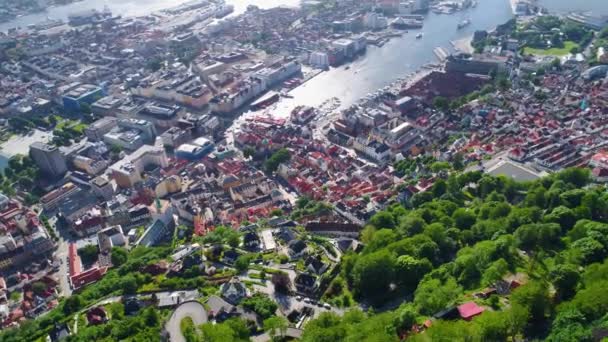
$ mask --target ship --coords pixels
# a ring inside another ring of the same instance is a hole
[[[423,27],[423,23],[422,19],[415,17],[411,16],[413,17],[401,17],[397,18],[391,22],[390,26],[396,29],[404,30],[408,29],[417,28],[421,28]]]
[[[316,111],[313,107],[305,106],[296,106],[298,107],[294,108],[290,114],[290,117],[292,121],[299,124],[303,124],[309,121],[316,115]]]
[[[422,33],[418,33],[415,37],[417,38],[415,39],[420,39],[424,36],[423,35]]]
[[[258,110],[263,109],[273,104],[278,101],[280,98],[280,94],[274,91],[270,91],[260,98],[252,103],[251,104],[250,108],[255,111]]]
[[[471,21],[468,19],[463,20],[462,22],[458,23],[457,27],[458,29],[462,29],[471,24]]]

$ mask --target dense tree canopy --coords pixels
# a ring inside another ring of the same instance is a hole
[[[361,238],[367,244],[361,254],[348,254],[343,258],[342,275],[348,288],[358,300],[380,305],[398,298],[411,299],[412,304],[394,311],[390,321],[380,319],[383,315],[371,315],[379,331],[390,332],[390,339],[408,332],[409,326],[421,323],[427,317],[472,299],[471,294],[515,275],[523,281],[523,285],[506,295],[494,295],[485,300],[475,300],[480,305],[492,307],[495,311],[486,311],[471,322],[435,320],[426,333],[410,336],[413,340],[467,340],[471,335],[490,342],[515,338],[539,338],[544,336],[553,341],[588,340],[608,310],[608,300],[592,301],[593,296],[601,296],[599,288],[608,285],[608,266],[602,264],[608,255],[607,195],[603,188],[590,184],[589,170],[583,169],[568,169],[533,182],[517,183],[508,178],[472,173],[450,173],[441,186],[414,196],[405,206],[392,205],[372,217]],[[350,339],[350,331],[372,324],[369,319],[358,322],[327,316],[311,322],[306,329],[305,337],[321,340],[346,341]],[[439,163],[434,171],[445,170]]]

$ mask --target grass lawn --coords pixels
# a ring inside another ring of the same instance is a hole
[[[85,129],[86,129],[88,125],[83,123],[79,123],[75,125],[74,128],[78,133],[83,134]]]
[[[537,48],[525,47],[524,50],[524,54],[540,55],[549,56],[562,56],[567,55],[573,47],[579,48],[579,45],[572,41],[566,41],[563,48],[538,49]]]

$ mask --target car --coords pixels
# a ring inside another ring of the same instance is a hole
[[[325,303],[324,302],[323,306],[325,309],[330,310],[331,310],[331,306],[329,304]]]
[[[310,298],[304,298],[304,302],[308,304],[310,304],[312,302]]]
[[[301,301],[302,299],[302,297],[301,296],[297,296],[294,298],[298,301]]]

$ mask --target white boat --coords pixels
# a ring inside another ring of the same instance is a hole
[[[471,24],[471,21],[468,19],[466,19],[464,20],[457,25],[458,30],[459,29],[462,29],[467,26]]]
[[[423,35],[422,33],[418,33],[415,37],[417,38],[415,39],[420,39],[424,36]]]

